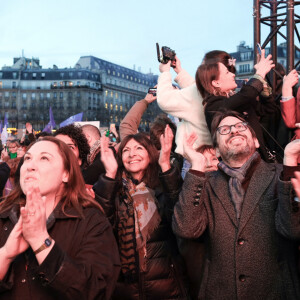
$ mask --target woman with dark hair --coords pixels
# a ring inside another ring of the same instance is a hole
[[[117,251],[117,247],[110,224],[102,213],[100,205],[86,193],[83,179],[76,159],[67,145],[58,139],[51,137],[45,137],[30,146],[20,164],[19,173],[16,173],[16,187],[0,205],[0,299],[110,299],[119,271],[119,259]]]
[[[102,137],[101,157],[106,170],[105,176],[100,176],[99,180],[94,186],[95,193],[100,197],[100,202],[112,224],[118,238],[121,263],[121,272],[113,298],[118,299],[187,299],[183,276],[182,260],[179,255],[175,237],[171,229],[171,220],[174,206],[177,200],[181,184],[181,179],[178,169],[170,165],[170,156],[173,136],[172,131],[168,125],[161,139],[161,150],[159,155],[155,147],[146,135],[142,133],[127,136],[122,141],[118,150],[118,156],[119,166],[113,155],[112,150],[108,148],[108,141],[107,137]],[[162,170],[159,174],[159,165]]]
[[[266,86],[265,75],[275,66],[269,54],[265,59],[265,50],[263,49],[260,61],[253,67],[256,69],[256,74],[243,86],[239,92],[235,93],[234,90],[236,89],[237,85],[235,81],[235,74],[229,71],[226,65],[218,60],[212,58],[205,60],[198,68],[196,74],[196,84],[199,91],[203,98],[205,116],[209,130],[211,130],[211,123],[215,113],[218,111],[226,109],[230,110],[234,110],[245,115],[245,117],[255,132],[260,144],[260,152],[263,158],[268,161],[269,157],[266,149],[264,143],[262,131],[256,111],[257,107],[257,98]]]
[[[211,144],[211,137],[206,123],[203,105],[202,106],[203,99],[196,87],[195,79],[186,72],[181,66],[180,60],[176,56],[176,65],[174,69],[177,74],[175,80],[182,89],[175,89],[172,85],[172,79],[170,71],[170,62],[166,64],[160,64],[159,68],[161,73],[158,80],[157,91],[157,103],[163,111],[173,116],[180,118],[182,122],[179,122],[175,139],[177,147],[175,152],[184,155],[183,144],[184,136],[185,134],[189,135],[193,132],[195,132],[198,138],[194,146],[196,148],[204,144]],[[211,59],[222,62],[226,66],[230,72],[235,72],[234,62],[236,61],[227,53],[228,52],[216,50],[208,53],[204,57],[203,62]]]

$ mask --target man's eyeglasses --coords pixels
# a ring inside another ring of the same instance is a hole
[[[238,132],[241,132],[247,130],[248,126],[248,123],[246,122],[239,122],[233,125],[225,125],[221,126],[216,129],[221,135],[226,135],[230,133],[233,126]]]

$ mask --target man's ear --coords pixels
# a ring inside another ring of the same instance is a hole
[[[69,173],[65,172],[64,172],[62,180],[64,183],[67,183],[69,178]]]
[[[258,148],[260,147],[260,145],[257,138],[254,138],[255,147]]]
[[[219,83],[218,80],[213,80],[211,83],[213,87],[218,88],[219,87]]]

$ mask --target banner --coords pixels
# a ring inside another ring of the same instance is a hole
[[[61,123],[60,122],[60,127],[62,127],[66,126],[75,122],[81,122],[83,117],[83,112],[82,111],[81,113],[74,115],[70,117]]]

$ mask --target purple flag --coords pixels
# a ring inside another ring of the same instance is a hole
[[[80,113],[75,115],[74,115],[70,117],[61,123],[60,124],[60,128],[73,123],[76,122],[81,122],[83,117],[83,112]]]
[[[50,123],[53,129],[56,125],[56,123],[55,123],[52,111],[52,109],[50,106],[49,113],[50,119]]]
[[[50,120],[48,124],[47,124],[43,130],[43,132],[53,133],[52,132],[53,129],[56,125],[56,123],[55,123],[52,111],[52,109],[50,106],[49,112],[49,116]]]
[[[2,133],[2,120],[0,120],[0,133]]]

